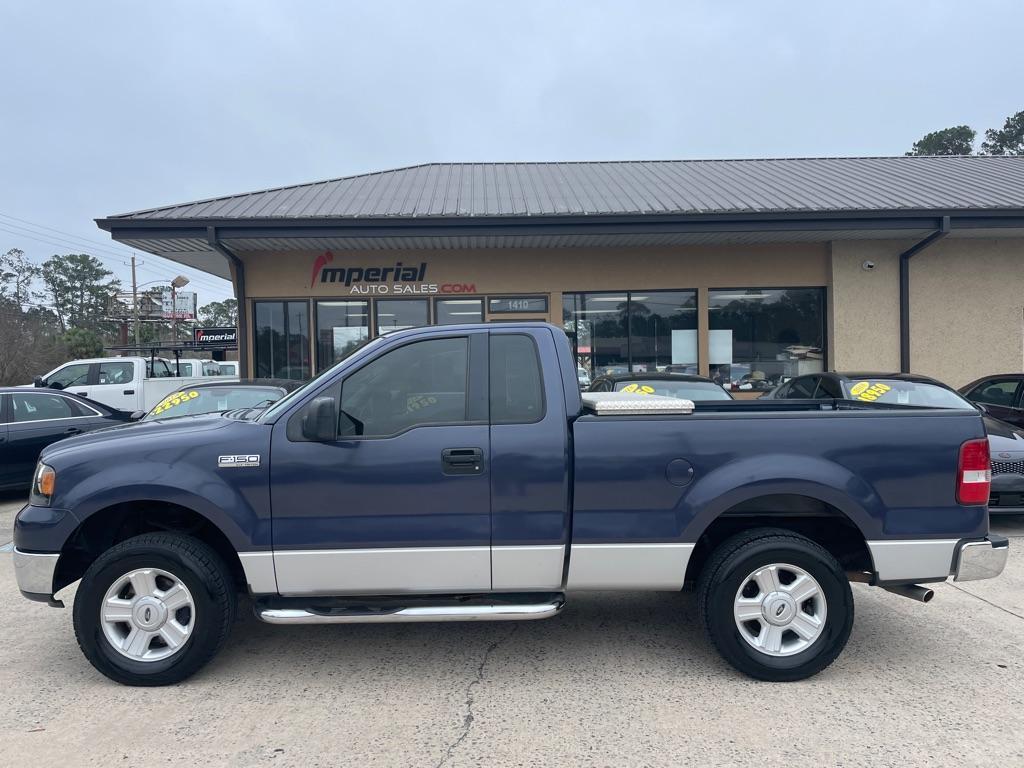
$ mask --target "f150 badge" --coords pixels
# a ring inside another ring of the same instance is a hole
[[[260,464],[260,455],[227,455],[218,457],[218,468],[224,468],[258,467]]]

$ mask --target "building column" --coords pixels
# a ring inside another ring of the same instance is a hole
[[[698,365],[699,374],[706,377],[710,377],[709,311],[709,291],[707,287],[699,287],[697,291],[698,348]]]

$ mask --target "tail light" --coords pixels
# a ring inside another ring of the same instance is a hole
[[[959,453],[957,485],[956,494],[957,502],[962,505],[986,505],[989,498],[991,482],[991,470],[989,444],[987,438],[966,441],[961,445]]]

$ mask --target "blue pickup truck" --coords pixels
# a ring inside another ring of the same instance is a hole
[[[848,640],[854,612],[850,581],[862,581],[920,601],[932,596],[921,583],[994,577],[1005,565],[1009,544],[988,531],[989,455],[980,413],[970,410],[920,408],[851,401],[693,402],[640,394],[579,392],[576,365],[563,331],[543,322],[415,328],[376,338],[306,385],[267,408],[121,426],[62,441],[41,454],[29,503],[16,518],[14,563],[23,595],[60,607],[56,592],[80,580],[73,608],[74,632],[87,659],[105,675],[124,684],[156,685],[180,682],[208,662],[226,641],[242,593],[262,620],[276,624],[540,619],[556,615],[575,590],[697,590],[699,612],[714,645],[731,665],[756,678],[777,681],[804,679],[832,663]]]

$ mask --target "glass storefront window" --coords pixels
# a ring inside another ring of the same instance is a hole
[[[378,299],[375,303],[375,309],[377,321],[376,335],[386,332],[420,326],[428,325],[428,299],[392,299],[384,300]]]
[[[697,373],[697,304],[696,291],[644,291],[597,293],[563,293],[563,326],[573,345],[578,365],[592,377],[612,373],[669,371]]]
[[[744,289],[715,289],[709,292],[709,361],[712,378],[735,389],[764,390],[795,376],[823,371],[825,360],[825,292],[823,288],[773,289]]]
[[[308,303],[304,301],[256,301],[254,319],[255,331],[254,348],[255,354],[254,367],[256,378],[280,378],[302,380],[310,378],[311,374],[309,351]]]
[[[435,322],[439,325],[448,325],[466,323],[477,323],[483,321],[483,304],[482,299],[438,299],[435,303]]]
[[[367,339],[369,330],[369,303],[365,301],[319,301],[316,305],[317,371],[326,369],[347,355],[357,346]]]
[[[697,300],[696,291],[630,292],[630,355],[633,372],[669,372],[699,374],[698,363]]]

